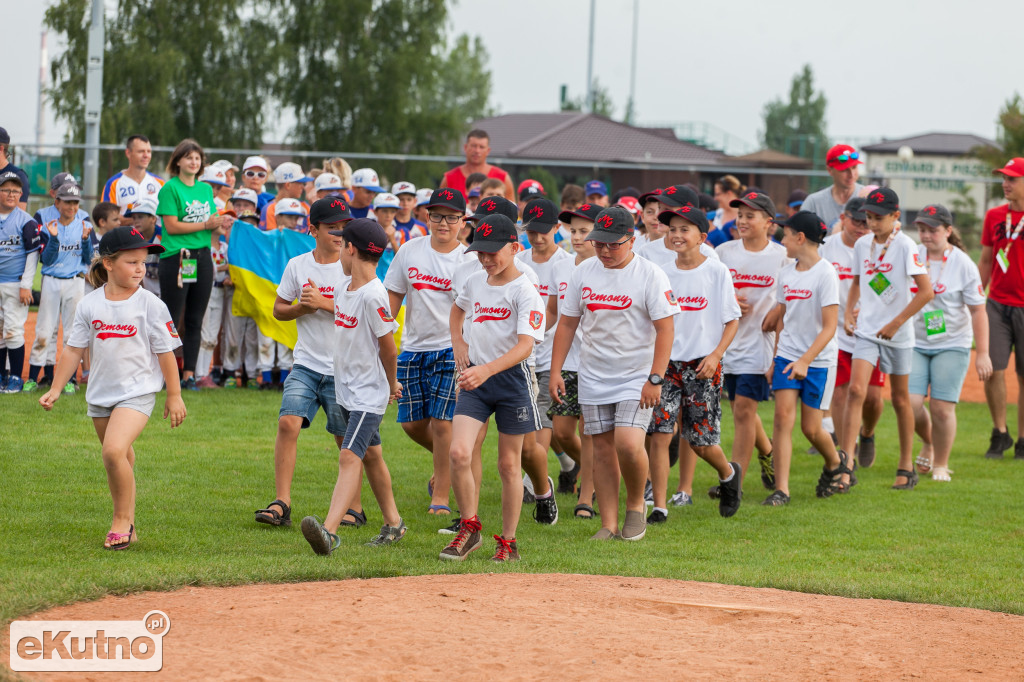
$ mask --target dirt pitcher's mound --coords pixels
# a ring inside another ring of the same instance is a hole
[[[135,620],[156,609],[166,613],[172,626],[163,641],[163,676],[172,679],[428,679],[483,680],[489,679],[838,679],[1023,679],[1024,661],[1019,654],[1024,635],[1024,617],[977,610],[874,600],[863,600],[682,581],[599,576],[510,574],[432,576],[222,588],[193,588],[82,603],[32,615],[31,620]],[[75,679],[116,679],[113,673],[65,675]],[[62,675],[48,673],[37,676],[58,680]]]

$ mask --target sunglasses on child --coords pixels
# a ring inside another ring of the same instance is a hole
[[[247,170],[243,172],[246,178],[266,178],[268,174],[264,171],[259,171]]]

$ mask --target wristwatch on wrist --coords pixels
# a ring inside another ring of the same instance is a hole
[[[647,380],[649,382],[653,385],[658,386],[662,385],[664,383],[664,379],[662,376],[655,374],[650,374]]]

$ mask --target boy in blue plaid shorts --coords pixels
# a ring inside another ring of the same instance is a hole
[[[452,282],[456,267],[467,260],[466,248],[457,238],[464,221],[465,203],[462,193],[448,189],[434,190],[427,206],[430,236],[409,241],[399,249],[384,281],[388,293],[392,316],[397,316],[405,301],[407,305],[401,353],[398,359],[398,380],[404,388],[399,401],[397,419],[409,437],[433,454],[433,472],[428,513],[448,515],[450,482],[449,457],[455,402],[455,363],[449,324],[450,311],[455,298]]]

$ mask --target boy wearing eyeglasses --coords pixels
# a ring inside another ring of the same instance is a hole
[[[800,209],[816,213],[825,223],[831,233],[836,232],[846,205],[853,197],[859,196],[863,187],[857,181],[859,177],[860,154],[853,147],[843,144],[838,144],[830,148],[826,156],[827,170],[834,184],[811,194],[805,200]]]
[[[626,512],[620,538],[637,541],[646,535],[644,490],[648,475],[648,459],[644,445],[653,410],[659,403],[664,374],[669,363],[674,333],[674,319],[679,310],[666,274],[661,268],[633,253],[634,221],[627,209],[615,206],[602,210],[586,240],[594,242],[596,258],[585,261],[574,271],[567,285],[552,350],[550,389],[554,397],[566,394],[560,373],[578,327],[582,329],[578,378],[578,400],[584,415],[584,434],[594,436],[594,479],[602,526],[592,539],[605,540],[619,536],[618,505],[620,470],[627,489]]]
[[[274,200],[275,196],[265,191],[264,187],[269,171],[269,165],[261,156],[250,156],[244,161],[242,176],[242,187],[253,190],[257,195],[257,212],[261,212],[265,206]]]
[[[411,240],[398,250],[384,279],[384,285],[388,292],[392,318],[397,316],[404,302],[407,306],[401,351],[397,363],[397,379],[404,388],[398,402],[398,421],[411,439],[433,454],[433,482],[429,514],[451,514],[449,503],[449,452],[455,404],[455,362],[448,317],[456,296],[452,284],[456,267],[466,261],[466,248],[457,238],[465,212],[465,199],[460,192],[449,189],[434,190],[428,203],[429,237]]]

